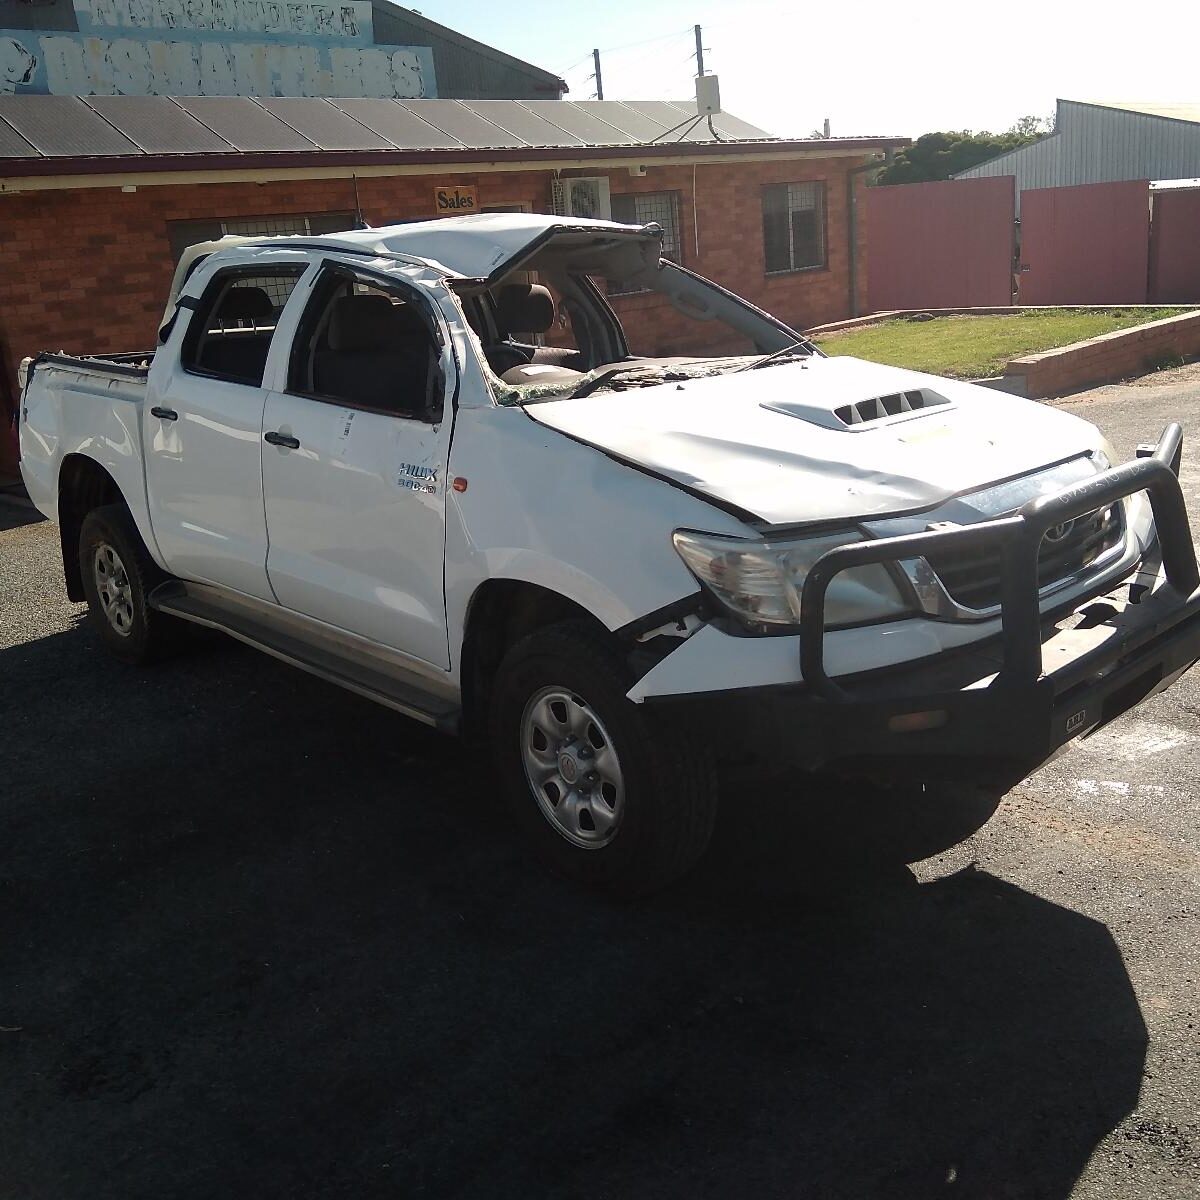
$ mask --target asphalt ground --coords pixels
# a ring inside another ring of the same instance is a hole
[[[1193,1198],[1200,1194],[1200,933],[1199,672],[1015,787],[980,834],[913,869],[880,866],[878,800],[846,785],[729,789],[718,844],[694,878],[652,901],[624,906],[544,877],[523,858],[484,764],[463,746],[226,640],[208,638],[172,663],[141,672],[108,659],[63,593],[55,530],[16,506],[0,506],[0,1197],[51,1200],[152,1197],[746,1197]],[[1200,367],[1077,396],[1069,407],[1099,422],[1125,455],[1176,416],[1200,436]],[[1200,517],[1200,459],[1190,445],[1182,472],[1193,513]]]

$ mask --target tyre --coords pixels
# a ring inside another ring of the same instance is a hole
[[[490,735],[493,757],[515,819],[540,860],[555,873],[626,896],[642,895],[669,885],[695,864],[709,843],[717,812],[717,788],[710,756],[697,739],[625,698],[633,681],[621,659],[589,625],[571,622],[536,631],[513,646],[502,661],[491,692]]]
[[[166,652],[177,641],[178,623],[150,608],[146,599],[155,586],[167,578],[150,557],[124,504],[114,504],[95,509],[86,516],[80,530],[79,553],[81,575],[92,624],[109,650],[122,661],[138,664],[152,661]]]

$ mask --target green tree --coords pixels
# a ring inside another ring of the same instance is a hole
[[[997,134],[985,131],[975,132],[969,130],[932,132],[921,136],[909,147],[898,152],[890,163],[880,172],[875,181],[879,184],[895,184],[947,180],[953,175],[1017,148],[1039,140],[1052,131],[1052,121],[1031,115],[1022,117],[1007,131]]]

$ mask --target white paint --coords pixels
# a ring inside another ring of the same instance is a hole
[[[1130,716],[1125,717],[1079,743],[1079,749],[1130,762],[1135,762],[1171,751],[1196,740],[1196,735],[1175,727]]]
[[[0,35],[0,94],[14,94],[18,86],[30,83],[39,64],[36,56],[23,41],[11,36]]]
[[[313,44],[224,41],[161,41],[152,39],[65,34],[44,36],[40,40],[46,75],[46,89],[50,94],[83,95],[320,96],[418,98],[432,94],[416,50],[392,47],[332,47],[327,52],[329,67],[323,65],[323,48]],[[29,69],[27,55],[13,38],[0,40],[0,91],[13,92]]]
[[[329,3],[290,0],[286,3],[265,0],[74,0],[80,30],[113,29],[251,32],[358,41],[371,38],[373,26],[370,0],[339,0]]]

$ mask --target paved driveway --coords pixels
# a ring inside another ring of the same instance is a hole
[[[912,870],[872,870],[856,857],[871,846],[870,797],[845,789],[729,794],[721,843],[696,879],[649,904],[622,907],[543,878],[521,858],[484,765],[459,746],[374,706],[221,639],[152,672],[127,670],[106,658],[62,596],[55,530],[0,507],[0,1196],[43,1200],[269,1196],[644,1197],[1183,1198],[1200,1194],[1200,961],[1199,674],[1071,752],[1011,793],[992,822],[968,844]],[[1123,453],[1178,414],[1200,435],[1200,369],[1078,397],[1071,406],[1104,424]],[[1193,512],[1200,515],[1200,461],[1193,443],[1184,467]]]

